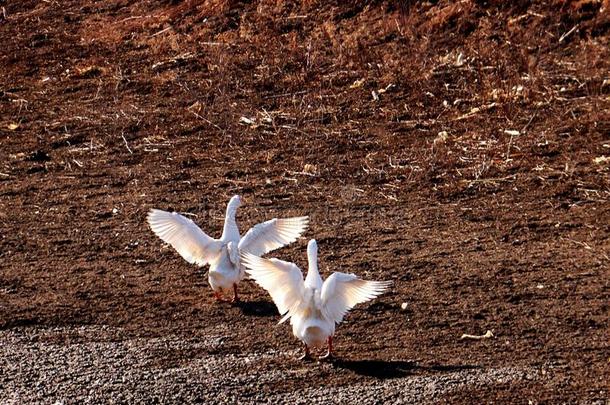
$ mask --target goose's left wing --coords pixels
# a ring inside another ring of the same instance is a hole
[[[151,209],[148,214],[147,220],[153,232],[165,242],[169,244],[186,260],[190,263],[195,263],[201,266],[216,260],[221,253],[222,243],[206,234],[191,220],[181,215],[174,212],[168,212],[156,209]]]
[[[303,299],[305,288],[302,273],[298,266],[292,263],[276,259],[266,259],[258,257],[246,252],[241,252],[241,261],[247,269],[247,273],[263,288],[269,292],[281,315],[288,315],[282,321],[286,320],[290,315],[298,306]]]

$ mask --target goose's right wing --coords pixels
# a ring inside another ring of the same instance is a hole
[[[190,263],[195,263],[202,266],[208,263],[215,261],[221,252],[222,242],[212,238],[206,234],[191,220],[181,215],[174,212],[172,213],[156,209],[151,209],[148,214],[147,220],[153,232],[165,242],[169,244],[186,260]]]
[[[328,319],[332,319],[336,323],[341,322],[346,313],[356,305],[372,299],[382,294],[391,284],[391,282],[385,281],[368,281],[360,279],[356,275],[343,273],[339,272],[335,272],[322,284],[321,295],[322,312]]]
[[[256,225],[249,230],[239,242],[239,246],[240,250],[248,252],[257,256],[261,256],[271,251],[279,248],[295,241],[307,229],[308,223],[308,217],[283,218],[279,219],[275,218]]]
[[[269,259],[261,258],[246,252],[241,252],[241,263],[247,268],[246,272],[263,288],[269,292],[281,315],[289,314],[296,309],[303,298],[305,290],[302,272],[299,267],[292,263],[276,259]]]

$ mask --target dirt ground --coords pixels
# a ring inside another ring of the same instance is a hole
[[[354,402],[359,403],[608,403],[610,269],[610,5],[607,0],[497,1],[237,1],[25,0],[0,3],[0,403]],[[242,304],[216,304],[207,283],[207,271],[189,265],[150,232],[144,218],[151,207],[186,212],[211,235],[219,237],[226,201],[236,193],[246,198],[237,216],[242,230],[273,216],[310,215],[310,228],[302,240],[272,255],[305,266],[306,239],[317,238],[323,275],[339,270],[394,283],[389,293],[352,311],[335,335],[337,360],[330,363],[302,363],[296,359],[301,348],[286,325],[275,327],[279,317],[267,294],[249,281],[243,283]],[[491,330],[492,339],[460,339],[462,334],[482,335]]]

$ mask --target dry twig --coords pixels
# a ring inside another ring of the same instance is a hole
[[[121,136],[124,142],[126,147],[130,154],[133,154],[133,152],[129,146],[127,141],[123,133],[121,133]]]
[[[579,24],[576,24],[574,27],[567,32],[562,35],[559,39],[558,42],[560,43],[562,42],[578,28]]]
[[[494,337],[493,332],[492,334],[491,330],[487,330],[487,332],[483,335],[479,335],[463,334],[460,338],[460,340],[467,339],[477,340],[488,339]]]

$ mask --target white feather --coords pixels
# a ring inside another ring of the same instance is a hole
[[[336,323],[340,323],[347,312],[358,304],[368,301],[382,294],[391,284],[391,282],[383,281],[367,281],[360,279],[355,274],[348,274],[339,272],[335,272],[323,283],[321,291],[321,309],[325,317],[332,320]]]
[[[295,264],[275,259],[267,259],[261,258],[246,252],[242,252],[241,257],[242,263],[246,266],[248,274],[263,288],[268,291],[277,307],[279,311],[282,315],[292,312],[302,300],[305,289],[301,270]]]
[[[249,230],[239,243],[239,250],[248,252],[257,256],[261,256],[271,251],[296,241],[300,235],[304,232],[308,225],[308,217],[296,217],[292,218],[279,219],[275,218],[256,225]]]
[[[211,238],[206,234],[191,220],[177,213],[172,213],[156,209],[151,209],[147,218],[149,224],[153,232],[165,242],[169,244],[186,260],[190,263],[194,263],[202,266],[215,261],[220,253],[222,245],[221,241]]]

